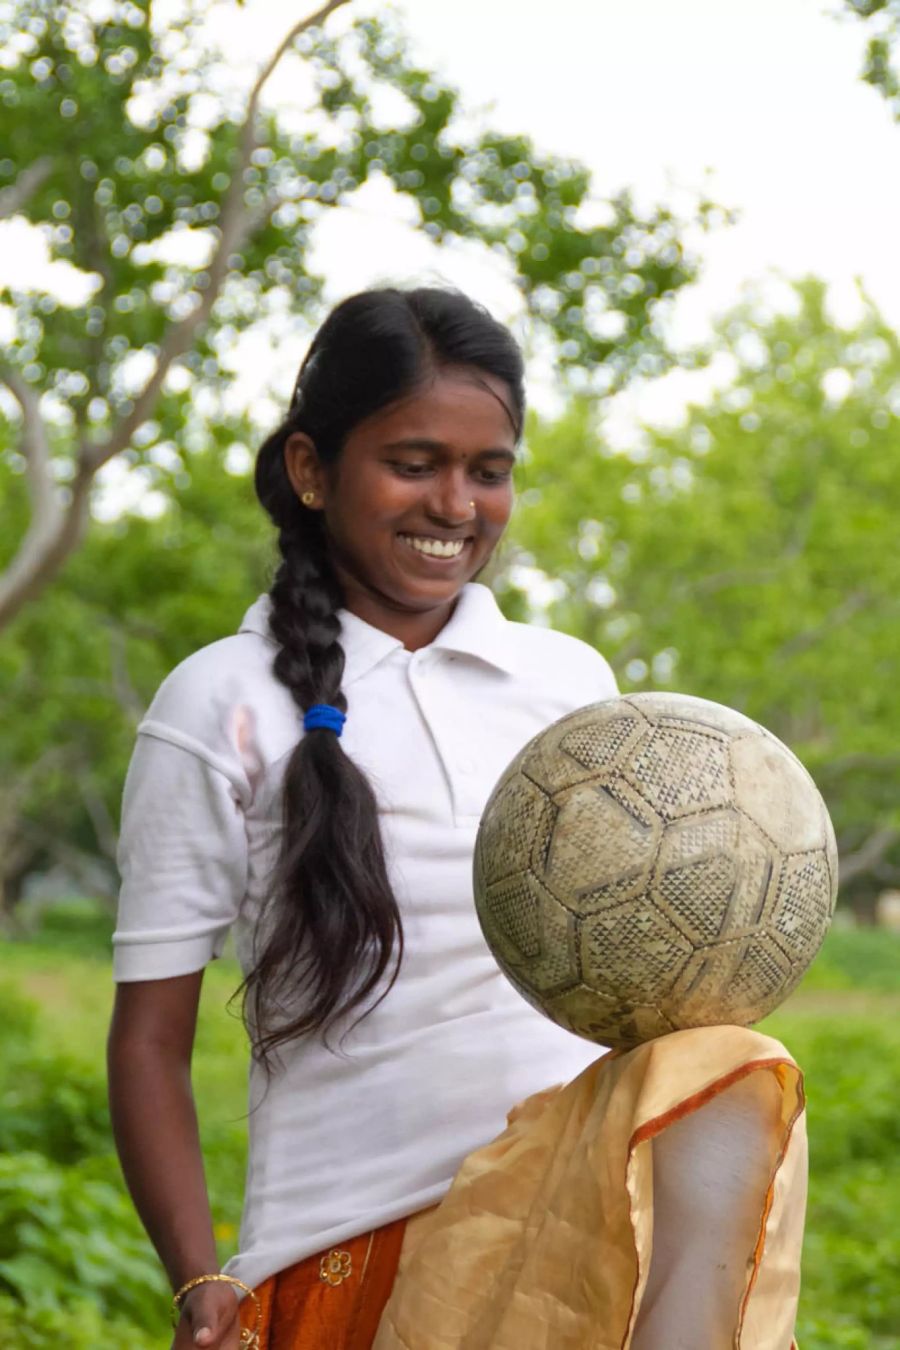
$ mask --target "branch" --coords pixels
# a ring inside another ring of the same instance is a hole
[[[791,534],[773,565],[757,568],[736,568],[708,574],[684,585],[681,589],[688,596],[712,595],[723,589],[739,586],[763,585],[780,580],[787,563],[801,556],[805,548],[810,530],[815,494],[810,492],[799,505]]]
[[[137,429],[151,416],[167,373],[173,362],[189,348],[196,332],[204,325],[220,292],[228,270],[229,258],[239,250],[258,222],[244,200],[244,174],[258,145],[257,116],[262,90],[283,57],[301,33],[324,22],[329,15],[350,0],[328,0],[318,11],[294,24],[258,76],[252,88],[240,133],[237,155],[220,217],[218,242],[207,270],[208,279],[199,301],[190,314],[171,327],[162,342],[154,371],[108,442],[84,447],[81,458],[94,472],[127,447]]]
[[[115,863],[117,855],[118,841],[118,834],[107,806],[96,786],[91,780],[89,764],[83,762],[76,776],[79,793],[91,822],[101,853]]]
[[[900,837],[900,832],[895,827],[885,826],[874,831],[854,853],[840,857],[840,885],[844,886],[878,866]]]
[[[256,145],[255,140],[255,120],[262,89],[286,53],[300,34],[308,29],[319,26],[336,10],[350,0],[328,0],[317,12],[293,25],[266,65],[262,69],[252,89],[248,105],[248,112],[244,123],[242,141],[242,152],[246,153],[245,164]]]
[[[90,494],[93,473],[81,463],[69,488],[68,503],[65,509],[56,501],[50,521],[40,524],[32,521],[14,557],[0,577],[0,631],[29,600],[37,596],[55,575],[66,558],[80,543],[88,522]]]
[[[45,422],[40,411],[40,396],[13,367],[1,367],[0,378],[13,395],[21,409],[23,421],[21,451],[26,464],[26,475],[32,506],[32,521],[36,527],[44,529],[57,510],[55,486],[50,467],[50,452]]]
[[[695,596],[712,595],[723,589],[739,586],[762,585],[779,579],[782,571],[781,565],[753,569],[731,569],[706,575],[694,581],[685,583],[679,587],[680,593],[686,596]]]
[[[818,771],[822,774],[835,777],[862,770],[877,772],[893,771],[900,763],[900,752],[883,754],[877,754],[869,752],[850,752],[832,761],[823,763]]]
[[[195,308],[183,319],[172,324],[162,342],[153,373],[106,443],[82,442],[77,456],[75,477],[67,487],[68,503],[63,505],[63,495],[45,489],[50,479],[46,449],[33,416],[37,406],[28,402],[30,390],[20,399],[29,439],[26,447],[36,509],[21,545],[0,579],[0,630],[33,598],[41,592],[80,542],[88,522],[91,485],[99,469],[129,445],[137,428],[151,417],[169,368],[191,345],[197,330],[205,323],[227,275],[229,259],[257,226],[260,216],[244,200],[244,175],[258,142],[256,124],[262,89],[287,50],[301,33],[324,22],[330,14],[350,0],[328,0],[315,13],[295,23],[256,78],[249,97],[245,118],[240,130],[236,160],[220,218],[219,239],[208,269],[207,284]],[[36,173],[38,161],[15,186],[21,201],[23,186],[33,193],[42,178]],[[19,398],[15,383],[7,382],[14,395]]]
[[[69,751],[58,745],[51,745],[38,754],[30,763],[17,766],[15,772],[10,775],[0,791],[0,853],[1,855],[18,826],[18,813],[35,783],[48,773],[66,765]]]
[[[110,650],[110,679],[74,676],[66,679],[64,686],[65,694],[75,693],[101,697],[107,703],[114,700],[135,731],[146,711],[146,701],[140,697],[131,682],[128,670],[125,632],[114,629],[109,624],[108,631]],[[106,626],[105,620],[98,618],[97,623]],[[87,769],[83,765],[78,774],[86,773]]]
[[[22,823],[21,832],[24,839],[46,853],[55,861],[70,871],[77,882],[84,885],[87,893],[101,899],[112,899],[115,894],[115,884],[109,868],[102,860],[69,842],[57,831],[34,820],[27,820]],[[104,883],[101,879],[96,865],[99,861],[108,880]]]
[[[48,157],[41,157],[22,171],[13,184],[0,191],[0,220],[7,219],[19,212],[23,208],[49,175],[53,167],[53,161]]]
[[[131,681],[128,668],[125,634],[120,629],[111,627],[108,632],[110,651],[110,667],[111,681],[117,703],[136,729],[146,710],[146,701],[139,696]]]
[[[847,596],[816,625],[811,628],[796,634],[782,644],[775,654],[776,659],[797,655],[815,645],[835,629],[851,619],[855,614],[864,609],[872,603],[872,596],[864,589],[860,589]]]

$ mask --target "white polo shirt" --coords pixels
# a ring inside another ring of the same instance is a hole
[[[330,1051],[314,1036],[283,1049],[284,1068],[268,1084],[257,1066],[250,1068],[250,1155],[239,1253],[227,1270],[251,1285],[321,1249],[421,1209],[441,1199],[464,1156],[502,1130],[509,1107],[535,1091],[573,1077],[597,1056],[597,1048],[560,1029],[529,1006],[501,975],[482,937],[472,901],[472,857],[478,821],[492,787],[514,754],[539,730],[577,707],[617,692],[609,665],[592,648],[564,634],[506,621],[487,587],[466,585],[450,620],[432,644],[411,654],[399,641],[346,612],[340,613],[348,715],[341,744],[374,785],[392,883],[404,924],[405,954],[397,982],[382,1003]],[[247,969],[252,931],[278,855],[283,770],[303,728],[293,699],[271,672],[275,648],[268,634],[268,596],[250,608],[238,634],[195,652],[164,681],[142,724],[125,786],[120,852],[122,888],[114,945],[117,981],[160,979],[197,971],[220,952],[232,929],[240,962]]]

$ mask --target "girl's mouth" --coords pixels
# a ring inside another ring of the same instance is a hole
[[[401,533],[398,536],[409,548],[426,557],[445,560],[458,558],[469,541],[463,539],[445,540],[430,536],[412,535]]]

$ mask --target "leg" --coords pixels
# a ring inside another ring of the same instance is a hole
[[[779,1087],[773,1074],[759,1072],[731,1086],[691,1115],[667,1128],[653,1142],[653,1243],[650,1269],[631,1345],[633,1350],[728,1350],[735,1346],[740,1306],[759,1233],[765,1195],[776,1166],[780,1133],[771,1127],[779,1109]]]
[[[600,1059],[536,1110],[521,1110],[504,1133],[465,1159],[450,1190],[409,1247],[374,1343],[381,1350],[655,1350],[738,1350],[736,1326],[746,1303],[739,1350],[789,1350],[796,1313],[806,1165],[802,1078],[787,1050],[750,1028],[712,1027],[672,1034],[628,1052]],[[774,1178],[764,1251],[756,1252],[767,1197]],[[747,1075],[700,1107],[706,1092],[742,1073]],[[750,1299],[745,1290],[756,1266]]]

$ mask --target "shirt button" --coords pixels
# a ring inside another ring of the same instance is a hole
[[[459,772],[465,775],[472,775],[475,771],[476,765],[473,759],[465,758],[458,761],[457,767]]]

